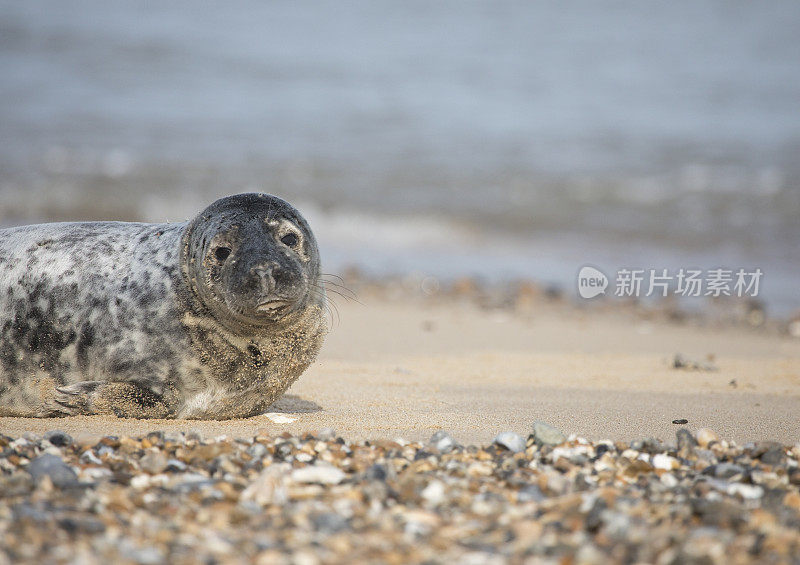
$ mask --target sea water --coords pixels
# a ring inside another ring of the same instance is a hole
[[[475,275],[490,279],[528,277],[573,287],[580,266],[591,263],[611,275],[620,268],[762,268],[761,296],[773,312],[787,314],[800,304],[800,4],[790,1],[594,2],[430,2],[126,2],[0,2],[0,224],[69,219],[184,220],[217,196],[249,190],[271,191],[302,207],[317,231],[328,271],[354,263],[376,274],[414,270],[444,277]]]

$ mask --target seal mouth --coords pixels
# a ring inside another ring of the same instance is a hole
[[[286,311],[293,303],[290,301],[279,299],[273,299],[260,302],[256,307],[256,311],[263,313],[274,315],[276,314],[280,314]]]

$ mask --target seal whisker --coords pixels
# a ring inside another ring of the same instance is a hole
[[[341,323],[341,318],[340,313],[338,307],[334,301],[330,300],[329,302],[330,306],[329,307],[329,311],[331,314],[331,331],[334,327],[333,312],[335,312],[336,326],[339,326]],[[330,310],[332,306],[333,311]]]
[[[336,290],[342,296],[357,301],[358,298],[356,293],[352,290],[342,285],[335,283],[331,281],[322,281],[326,288],[330,290]],[[333,286],[333,289],[329,288]]]
[[[331,283],[341,287],[350,290],[348,286],[347,288],[346,282],[341,276],[331,273],[322,273],[319,277],[327,283]],[[326,278],[332,278],[337,280],[338,282],[331,281]]]
[[[338,279],[343,285],[346,281],[340,276],[336,274],[332,273],[321,273],[321,277],[332,277]]]
[[[327,292],[334,294],[350,302],[354,302],[362,306],[367,306],[362,302],[354,297],[346,295],[334,289],[326,289],[326,293]]]
[[[312,295],[320,299],[321,302],[330,319],[330,330],[333,330],[335,321],[337,326],[341,323],[341,318],[337,306],[331,297],[327,295],[324,289],[317,286],[313,286],[308,290]],[[334,309],[336,314],[335,320],[334,319]]]
[[[365,305],[358,299],[357,294],[346,286],[330,281],[321,280],[327,293],[328,292],[336,294],[349,301],[353,301],[363,306]]]

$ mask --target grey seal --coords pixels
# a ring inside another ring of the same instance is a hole
[[[314,360],[323,342],[327,326],[318,246],[310,227],[298,211],[282,199],[267,194],[241,194],[217,200],[191,220],[183,223],[76,222],[33,225],[0,230],[0,415],[47,416],[82,414],[114,414],[121,417],[221,419],[257,415],[275,401]]]

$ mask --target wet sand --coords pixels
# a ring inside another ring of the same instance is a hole
[[[80,417],[49,419],[0,418],[0,432],[12,436],[58,428],[85,440],[106,435],[140,435],[155,430],[194,430],[205,436],[248,437],[260,430],[273,434],[333,428],[348,439],[392,439],[423,440],[442,428],[464,443],[487,443],[500,431],[508,430],[527,435],[534,420],[543,420],[565,431],[591,439],[630,440],[647,437],[673,440],[677,426],[672,420],[686,419],[691,430],[708,426],[725,438],[739,442],[774,439],[788,445],[800,441],[800,340],[743,328],[707,328],[647,321],[614,311],[583,312],[567,306],[544,304],[527,316],[481,310],[470,304],[362,298],[362,304],[344,302],[320,358],[265,416],[229,421],[135,420],[106,417]],[[715,366],[715,371],[674,369],[671,364],[676,353]]]

